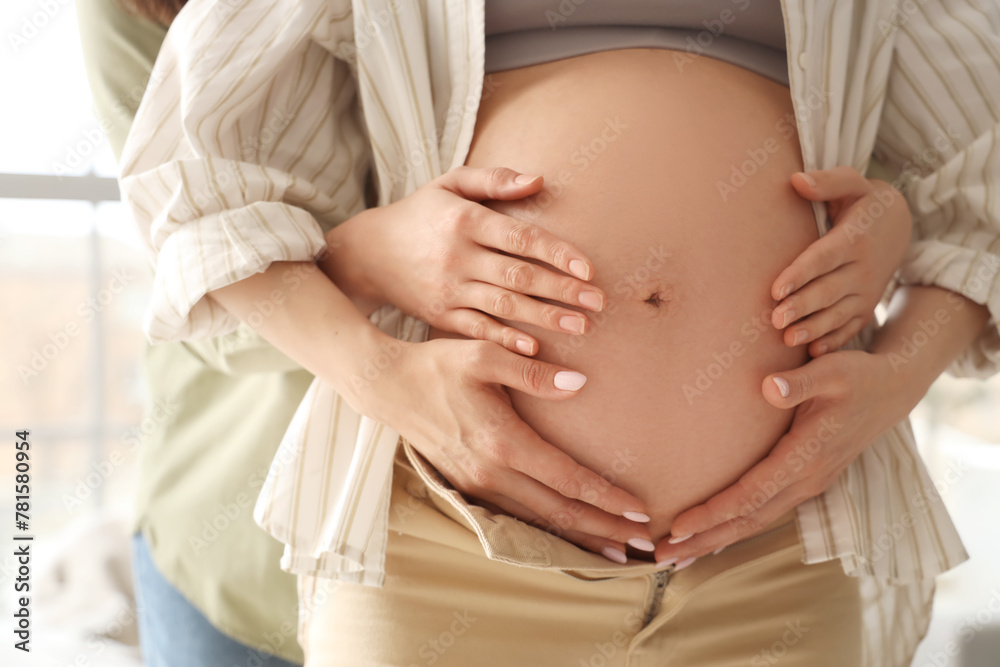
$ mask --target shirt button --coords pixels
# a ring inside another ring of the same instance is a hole
[[[798,56],[798,64],[801,70],[805,70],[808,61],[808,57],[806,52],[801,52]]]

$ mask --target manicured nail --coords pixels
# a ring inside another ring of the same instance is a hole
[[[615,548],[609,546],[603,549],[602,553],[607,559],[620,564],[624,564],[627,562],[627,558],[626,554]]]
[[[579,304],[589,309],[596,311],[600,311],[603,307],[603,297],[600,293],[591,291],[581,292],[578,298]]]
[[[627,519],[636,522],[645,523],[650,521],[650,517],[643,513],[631,511],[625,511],[622,516]]]
[[[783,314],[780,328],[784,329],[786,326],[795,320],[795,312],[791,309],[787,309]]]
[[[795,332],[793,340],[793,345],[797,345],[801,344],[805,342],[808,336],[807,331],[800,329]]]
[[[697,557],[690,557],[681,561],[675,566],[674,571],[679,571],[689,566],[697,560]]]
[[[651,542],[645,539],[636,537],[637,538],[632,538],[627,541],[628,544],[638,549],[645,551],[655,551],[655,545]]]
[[[584,318],[580,316],[565,315],[559,318],[559,326],[567,332],[581,334],[584,332],[585,322]]]
[[[779,293],[778,300],[781,301],[791,293],[792,289],[792,284],[785,284],[780,288]]]
[[[723,547],[719,547],[719,548],[712,552],[712,555],[717,555],[723,551],[726,547],[724,545]]]
[[[817,183],[816,179],[812,176],[807,173],[803,172],[798,172],[799,174],[806,182],[810,187],[816,187]]]
[[[788,383],[784,378],[778,377],[772,378],[778,389],[780,395],[784,398],[789,396],[790,391],[790,387]]]
[[[585,384],[587,377],[580,373],[571,371],[560,371],[555,374],[554,379],[555,386],[559,389],[570,391],[577,391]]]
[[[685,541],[693,536],[693,533],[681,536],[674,536],[668,539],[668,543],[673,544],[677,544]]]
[[[671,566],[677,561],[677,557],[675,556],[657,562],[656,565],[658,568],[662,568]]]
[[[522,185],[530,183],[539,177],[525,174],[519,174],[514,178],[514,182],[519,185]]]
[[[568,266],[571,273],[582,280],[589,280],[589,268],[586,263],[578,259],[574,259],[570,261]]]
[[[518,351],[524,354],[531,354],[532,350],[532,344],[530,340],[526,339],[520,339],[520,338],[515,341],[515,346]]]

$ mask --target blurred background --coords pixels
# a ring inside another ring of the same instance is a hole
[[[139,666],[134,606],[129,579],[126,529],[133,494],[135,462],[142,445],[144,394],[139,360],[143,343],[140,325],[152,277],[118,198],[115,161],[94,117],[80,51],[74,5],[71,0],[4,0],[0,15],[0,75],[6,103],[0,104],[0,362],[0,422],[5,442],[0,459],[0,569],[1,665]],[[941,378],[912,416],[921,451],[973,559],[939,578],[934,620],[913,666],[997,667],[1000,658],[1000,530],[1000,376],[988,382]],[[33,651],[30,657],[11,648],[11,615],[14,604],[14,432],[31,431],[31,495]]]

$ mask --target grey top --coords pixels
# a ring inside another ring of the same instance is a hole
[[[527,66],[598,51],[642,47],[665,48],[684,51],[695,57],[704,55],[740,66],[787,86],[788,80],[783,16],[779,0],[485,0],[486,73]],[[678,57],[677,66],[682,69],[690,60]]]

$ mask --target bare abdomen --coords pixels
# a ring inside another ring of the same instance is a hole
[[[792,413],[773,408],[761,397],[761,381],[769,373],[802,365],[807,357],[804,349],[788,349],[770,323],[770,286],[780,271],[818,235],[811,206],[793,192],[788,177],[803,168],[788,89],[740,68],[702,56],[679,72],[671,50],[631,49],[597,53],[495,74],[481,107],[467,165],[502,166],[545,177],[545,190],[520,202],[489,202],[491,208],[539,225],[576,244],[595,264],[594,282],[609,296],[604,313],[591,315],[592,332],[578,337],[519,325],[542,342],[538,357],[584,373],[589,380],[578,396],[563,402],[543,401],[512,391],[514,407],[544,438],[649,503],[654,539],[666,534],[675,515],[726,487],[766,454],[789,425]]]

